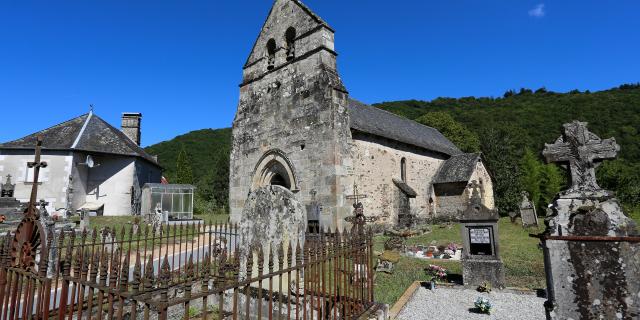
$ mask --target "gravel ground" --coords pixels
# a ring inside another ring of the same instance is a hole
[[[545,299],[537,297],[533,294],[520,294],[505,292],[480,293],[474,290],[439,288],[433,291],[420,286],[398,316],[398,320],[427,320],[431,319],[446,320],[476,319],[489,320],[515,319],[520,320],[545,320],[545,313],[543,305]],[[488,297],[493,305],[492,315],[481,314],[474,312],[474,302],[478,296]]]

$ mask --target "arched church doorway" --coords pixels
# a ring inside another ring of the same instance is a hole
[[[294,168],[283,152],[279,150],[271,150],[263,155],[256,166],[253,178],[252,189],[254,189],[270,185],[276,185],[281,186],[294,192],[298,191],[297,183]]]

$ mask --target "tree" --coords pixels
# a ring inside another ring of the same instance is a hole
[[[521,189],[520,184],[519,171],[517,166],[516,147],[510,134],[504,129],[490,128],[482,132],[482,149],[488,170],[492,173],[494,180],[494,187],[495,203],[500,215],[505,216],[510,212],[517,210],[521,199],[520,194]]]
[[[184,146],[184,144],[177,158],[176,165],[176,178],[175,182],[178,184],[193,184],[193,172],[188,155]]]
[[[540,191],[541,193],[539,201],[537,203],[539,210],[538,212],[545,212],[539,209],[545,210],[549,204],[553,201],[556,196],[562,189],[565,184],[565,177],[559,168],[556,164],[550,163],[552,164],[547,164],[541,167],[541,174]]]
[[[528,148],[526,148],[523,156],[519,162],[520,179],[520,183],[524,191],[528,192],[531,202],[538,205],[541,196],[541,192],[540,188],[543,166],[532,151]]]
[[[465,152],[478,152],[480,149],[480,142],[478,136],[467,128],[458,122],[449,114],[445,112],[430,112],[415,120],[424,125],[432,127],[438,130],[459,148]]]

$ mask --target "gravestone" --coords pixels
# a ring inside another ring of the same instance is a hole
[[[612,193],[601,188],[595,179],[595,168],[600,160],[614,158],[620,149],[614,139],[601,139],[587,130],[586,123],[576,121],[564,125],[563,135],[553,144],[546,144],[543,153],[547,161],[568,164],[571,174],[571,187],[557,196],[551,208],[553,212],[545,218],[546,230],[540,237],[543,245],[545,267],[547,279],[548,300],[545,304],[548,319],[640,319],[640,239],[635,223],[623,213],[620,203]]]
[[[474,180],[471,185],[472,191],[472,195],[467,208],[462,212],[460,220],[463,243],[463,248],[461,260],[463,271],[463,285],[470,287],[475,287],[481,285],[486,282],[490,283],[494,288],[503,288],[505,283],[504,278],[504,266],[499,253],[498,223],[499,217],[497,211],[490,209],[483,205],[479,190],[479,184]]]
[[[519,209],[523,227],[527,228],[528,227],[538,227],[538,220],[535,205],[528,199],[528,194],[525,190],[522,194],[522,200]]]
[[[284,246],[286,256],[286,249],[290,242],[294,249],[293,256],[295,257],[295,247],[299,243],[302,248],[305,238],[305,233],[307,229],[307,218],[304,208],[291,191],[283,187],[275,185],[269,185],[255,190],[250,193],[245,203],[239,225],[239,234],[241,253],[244,259],[247,253],[248,248],[263,248],[266,258],[269,252],[277,252],[278,246]]]
[[[14,229],[20,222],[24,216],[23,211],[24,211],[23,204],[14,197],[15,184],[12,184],[11,175],[7,175],[6,178],[5,183],[0,184],[0,234],[13,229]]]

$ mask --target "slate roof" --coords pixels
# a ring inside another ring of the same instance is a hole
[[[481,153],[465,153],[453,156],[444,162],[433,181],[434,184],[450,183],[461,182],[468,182],[475,168],[477,162],[480,161]]]
[[[448,155],[460,154],[461,152],[456,146],[437,130],[431,127],[425,126],[416,122],[376,107],[370,106],[356,100],[349,99],[348,109],[350,117],[350,127],[355,130],[383,137]]]
[[[33,149],[38,135],[43,135],[43,150],[71,150],[139,157],[144,159],[158,166],[156,159],[147,153],[127,136],[121,131],[115,128],[101,118],[91,112],[16,140],[0,144],[0,149]]]
[[[392,178],[393,183],[406,195],[410,198],[415,198],[417,195],[416,191],[405,182],[401,180],[395,179],[397,178]]]

